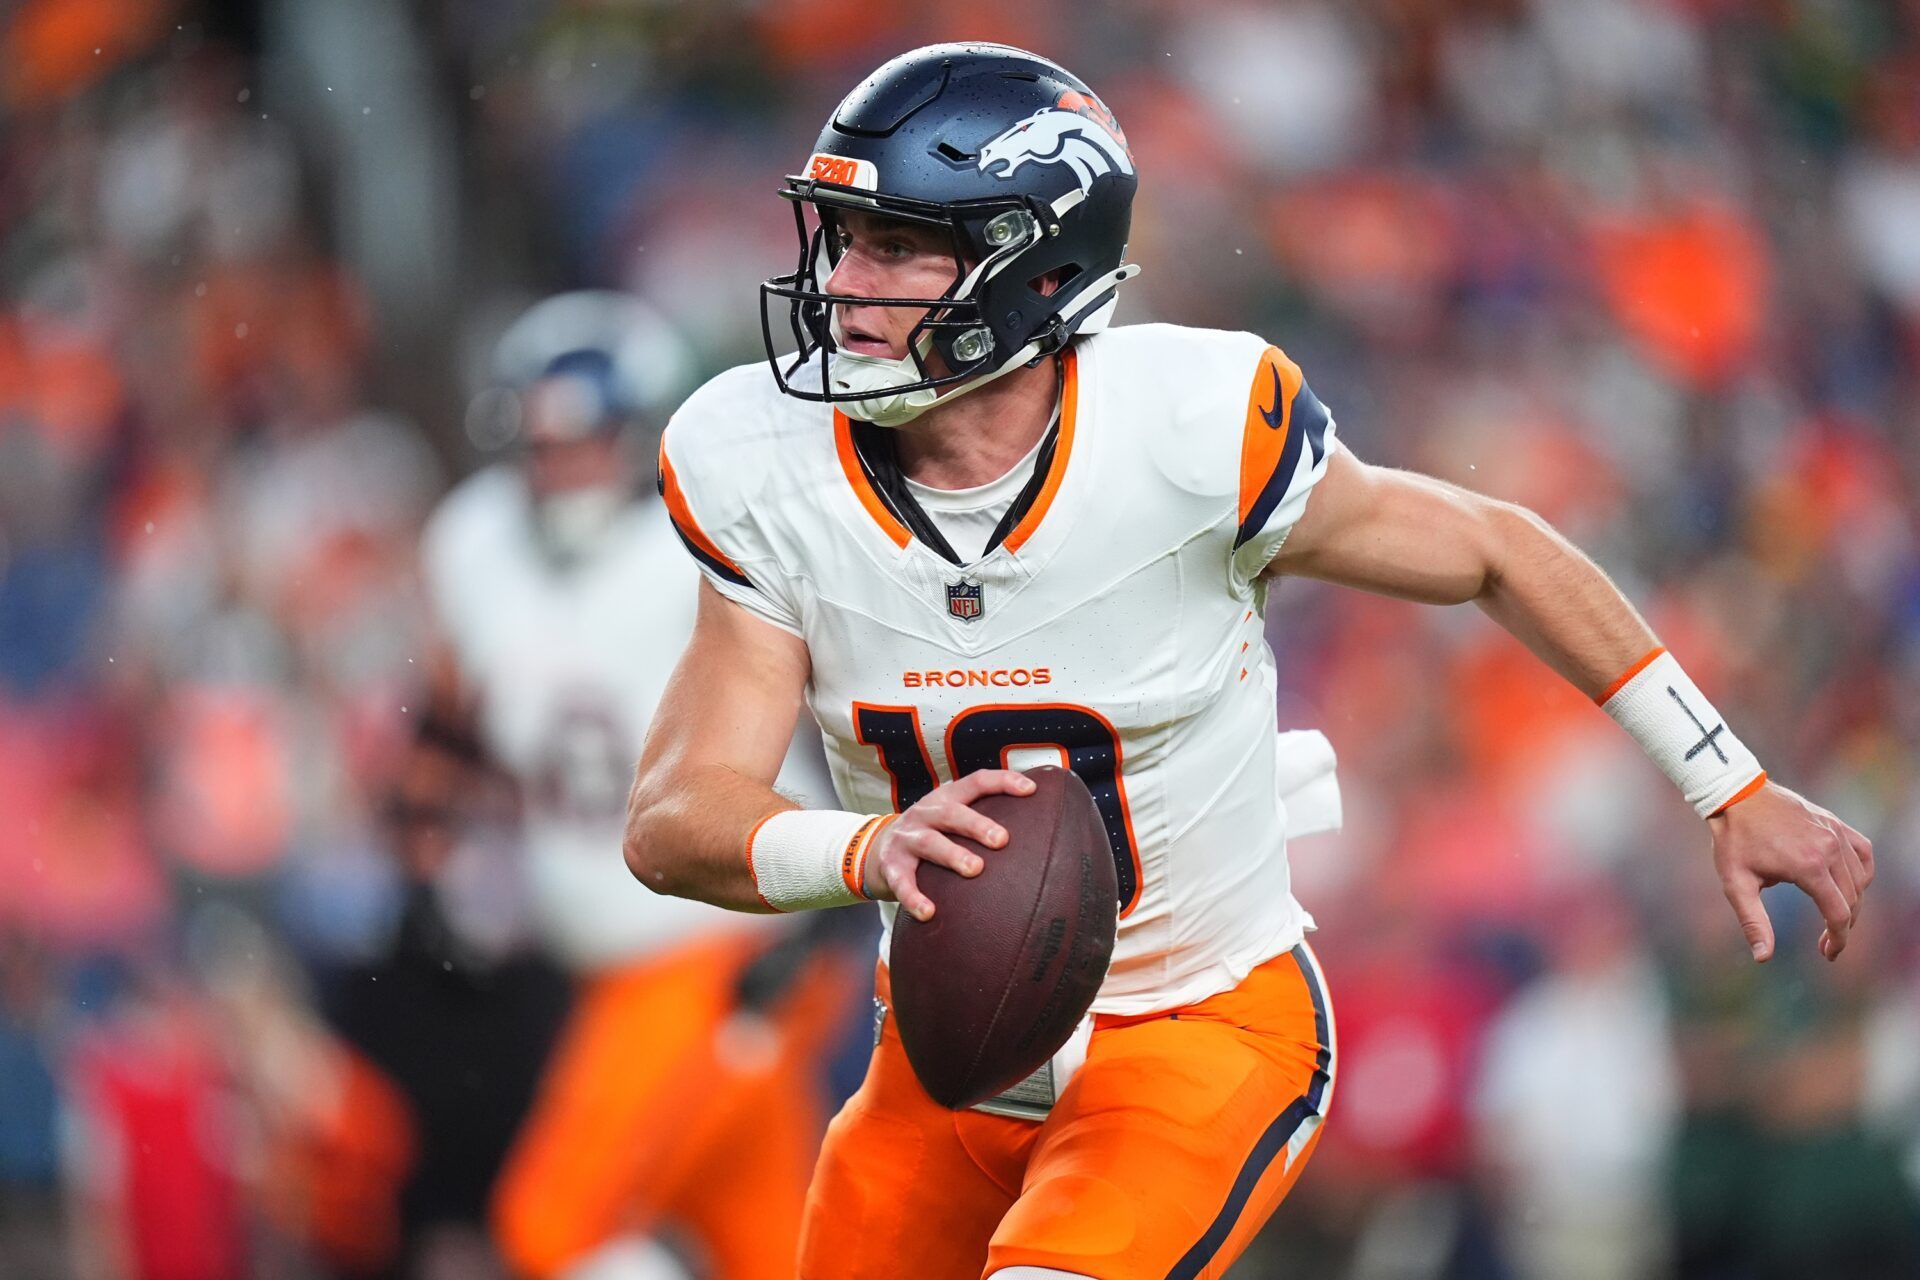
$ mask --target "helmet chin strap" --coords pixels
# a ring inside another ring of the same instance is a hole
[[[988,384],[1039,356],[1041,343],[1036,338],[994,369],[945,388],[923,387],[908,391],[898,388],[922,380],[916,361],[835,351],[829,366],[829,379],[837,395],[850,396],[841,406],[848,416],[889,429],[907,424],[936,404],[950,401]],[[1077,332],[1090,333],[1105,328],[1117,302],[1117,285],[1140,273],[1141,267],[1129,263],[1107,274],[1081,293],[1074,310],[1061,318],[1065,324],[1087,315]],[[914,346],[922,360],[931,348],[931,337],[923,335]]]

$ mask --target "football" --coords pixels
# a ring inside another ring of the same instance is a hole
[[[921,864],[918,883],[937,908],[926,923],[899,912],[894,923],[889,961],[894,1016],[908,1059],[930,1097],[952,1110],[968,1107],[1004,1091],[1037,1070],[1064,1044],[1092,1002],[1111,960],[1117,929],[1117,874],[1101,817],[1088,787],[1068,769],[1048,766],[1026,771],[1038,786],[1029,796],[989,795],[971,806],[1009,832],[1006,847],[994,851],[957,835],[955,841],[981,855],[986,866],[972,879],[930,863]]]

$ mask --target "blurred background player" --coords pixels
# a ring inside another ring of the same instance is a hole
[[[831,961],[810,963],[792,953],[781,927],[654,894],[631,880],[619,857],[626,793],[651,712],[692,627],[696,575],[650,482],[658,419],[688,377],[684,345],[646,304],[613,292],[578,292],[544,300],[509,328],[497,347],[498,390],[476,406],[475,430],[497,429],[516,457],[481,470],[447,495],[423,534],[422,571],[441,635],[422,749],[467,731],[516,782],[534,928],[580,981],[573,1012],[498,1183],[494,1204],[495,1236],[508,1265],[527,1277],[656,1278],[697,1273],[730,1280],[789,1276],[805,1182],[823,1119],[810,1067],[841,1009]],[[798,738],[782,780],[796,795],[828,796],[819,746]]]

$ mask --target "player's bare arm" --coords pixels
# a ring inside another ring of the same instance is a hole
[[[763,912],[777,908],[764,895],[748,851],[756,831],[767,819],[799,808],[773,789],[810,672],[807,648],[800,638],[756,617],[703,582],[695,631],[668,684],[645,744],[629,801],[624,856],[634,875],[656,892],[697,899],[740,911]],[[1034,784],[1017,771],[985,770],[938,787],[875,833],[864,863],[859,897],[898,901],[918,918],[929,918],[934,904],[917,888],[917,864],[928,860],[965,875],[979,874],[981,860],[951,840],[952,835],[968,836],[991,848],[1005,844],[1006,832],[967,806],[992,792],[1026,794]]]
[[[1300,575],[1430,604],[1474,603],[1589,697],[1600,699],[1622,675],[1656,649],[1659,641],[1634,608],[1596,565],[1534,513],[1426,476],[1364,464],[1344,449],[1334,454],[1307,510],[1267,570],[1268,575]],[[1774,950],[1774,933],[1759,891],[1776,883],[1793,883],[1813,900],[1826,923],[1818,948],[1830,960],[1843,951],[1874,869],[1871,841],[1827,810],[1770,780],[1709,816],[1715,866],[1756,960],[1766,961]]]
[[[743,856],[751,829],[770,814],[798,807],[772,788],[800,705],[809,666],[804,642],[725,600],[703,582],[694,632],[668,683],[646,738],[629,799],[624,852],[629,868],[649,889],[745,911],[769,910],[756,896]]]

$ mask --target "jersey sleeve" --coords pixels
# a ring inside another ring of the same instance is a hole
[[[1325,473],[1328,459],[1337,447],[1334,420],[1304,380],[1300,368],[1277,347],[1267,346],[1258,359],[1249,388],[1241,442],[1236,533],[1232,550],[1235,571],[1249,581],[1258,575],[1279,551],[1289,531],[1305,512],[1312,488]]]
[[[710,584],[721,594],[766,621],[796,635],[802,634],[798,608],[781,590],[783,579],[752,523],[751,505],[737,486],[740,459],[730,466],[724,451],[702,447],[700,419],[691,401],[673,420],[662,437],[659,458],[658,487],[676,533]]]

